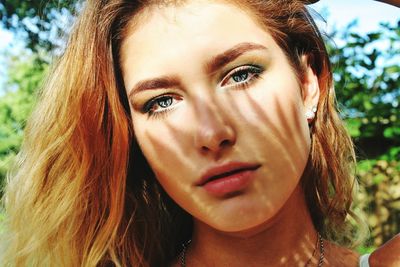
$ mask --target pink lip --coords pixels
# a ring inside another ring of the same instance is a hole
[[[199,181],[196,185],[202,187],[209,193],[216,196],[220,197],[230,193],[236,192],[242,190],[247,187],[254,175],[254,171],[258,169],[261,166],[259,164],[255,164],[238,162],[232,162],[227,164],[222,165],[211,168],[204,173]]]

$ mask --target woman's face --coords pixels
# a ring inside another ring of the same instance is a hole
[[[234,232],[249,229],[268,221],[282,208],[298,184],[308,158],[310,145],[309,130],[305,114],[306,106],[310,107],[315,95],[315,76],[311,73],[302,95],[300,85],[285,55],[269,33],[238,7],[213,1],[189,1],[189,3],[176,7],[156,7],[147,10],[145,15],[141,16],[138,26],[129,30],[121,48],[121,63],[126,90],[130,100],[133,124],[138,143],[160,183],[173,200],[196,219],[218,230]]]

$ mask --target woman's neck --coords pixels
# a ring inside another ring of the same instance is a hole
[[[237,233],[229,233],[218,231],[199,221],[195,221],[193,237],[192,241],[186,252],[185,258],[187,267],[205,266],[304,266],[308,260],[312,257],[314,250],[317,250],[312,260],[313,264],[318,262],[319,248],[317,241],[318,237],[311,218],[300,186],[298,186],[287,202],[274,218],[263,224],[252,229]]]

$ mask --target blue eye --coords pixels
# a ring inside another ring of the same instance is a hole
[[[154,98],[149,101],[143,106],[142,111],[151,115],[169,110],[173,106],[182,99],[180,96],[167,94],[166,95],[162,95]]]
[[[248,70],[243,70],[236,72],[233,76],[232,74],[232,79],[236,82],[242,82],[246,81],[249,75],[249,74]]]
[[[222,81],[221,84],[222,87],[246,87],[251,82],[254,80],[259,78],[261,73],[263,72],[263,69],[257,66],[249,65],[245,65],[234,69],[228,73]]]
[[[162,97],[156,100],[156,102],[161,108],[165,108],[169,107],[172,103],[173,101],[172,97],[168,96],[164,96],[166,97]]]

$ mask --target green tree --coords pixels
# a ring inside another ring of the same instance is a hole
[[[20,52],[24,55],[13,55],[10,53],[7,55],[8,75],[5,87],[1,92],[0,105],[0,184],[4,183],[5,176],[12,163],[15,156],[18,152],[23,138],[23,130],[25,126],[26,120],[35,102],[37,90],[50,62],[48,55],[52,54],[55,48],[63,46],[62,39],[57,37],[67,34],[68,28],[66,24],[71,25],[74,18],[73,14],[78,6],[74,0],[49,1],[34,1],[6,0],[0,2],[0,21],[3,27],[10,30],[20,38],[22,37],[26,45],[26,51]]]
[[[44,1],[3,0],[0,4],[0,21],[5,28],[21,34],[25,37],[27,47],[33,51],[40,50],[50,51],[57,47],[62,46],[62,43],[59,43],[59,36],[63,36],[68,32],[71,22],[74,18],[74,11],[79,8],[78,1],[72,0]]]
[[[341,40],[341,45],[330,45],[329,49],[334,67],[334,74],[336,93],[350,133],[355,142],[359,161],[357,171],[357,175],[361,185],[358,196],[359,206],[365,213],[368,224],[371,228],[371,237],[367,244],[374,246],[379,246],[400,231],[400,111],[399,107],[400,97],[400,38],[400,20],[396,25],[382,24],[379,31],[362,35],[351,29],[355,24],[350,24],[346,29],[334,32],[333,36]]]
[[[345,115],[350,132],[360,150],[360,156],[364,155],[370,158],[383,157],[388,160],[399,160],[400,144],[400,111],[399,107],[400,99],[400,58],[400,20],[398,25],[392,26],[388,24],[382,24],[380,30],[363,35],[356,33],[352,30],[353,23],[343,31],[334,34],[346,42],[342,45],[330,46],[330,53],[334,68],[335,87],[338,100]]]
[[[33,54],[11,59],[9,75],[6,85],[8,89],[0,99],[0,181],[2,184],[12,161],[19,150],[22,141],[24,128],[27,119],[35,102],[37,89],[38,89],[45,73],[48,67],[47,63],[37,55]]]

